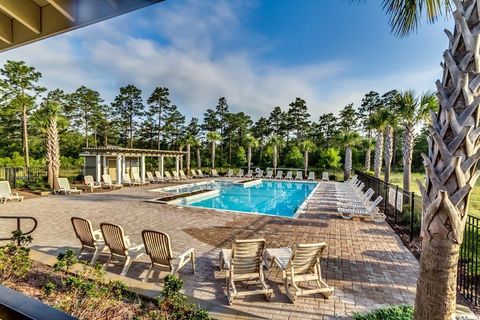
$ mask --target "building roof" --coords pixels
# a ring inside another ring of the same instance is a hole
[[[48,0],[0,0],[0,52],[49,37],[85,26],[117,16],[143,7],[163,1],[164,0]]]
[[[154,157],[163,156],[170,157],[183,156],[188,152],[182,151],[162,150],[148,149],[126,148],[114,146],[106,146],[108,147],[85,148],[83,153],[81,154],[82,156],[99,155],[113,155],[135,156],[133,157],[142,156],[147,156]]]

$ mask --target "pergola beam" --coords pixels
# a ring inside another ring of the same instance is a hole
[[[0,0],[0,9],[8,15],[12,17],[19,22],[32,31],[37,34],[41,34],[41,8],[37,5],[31,0]]]
[[[13,42],[13,34],[12,23],[12,19],[0,12],[0,40],[8,44],[12,44]]]
[[[76,5],[75,0],[48,0],[46,1],[50,4],[61,13],[68,19],[72,22],[76,22]]]

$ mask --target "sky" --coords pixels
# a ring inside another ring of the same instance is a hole
[[[171,100],[188,117],[203,118],[203,112],[208,108],[214,108],[222,95],[226,98],[232,112],[246,111],[254,120],[267,115],[277,105],[285,109],[297,96],[305,99],[313,121],[326,112],[336,113],[349,103],[359,106],[364,95],[371,90],[383,93],[393,89],[401,90],[414,89],[419,93],[435,89],[434,83],[441,75],[440,61],[448,42],[443,30],[453,28],[453,19],[442,20],[433,25],[423,22],[417,33],[405,38],[394,37],[389,30],[387,17],[382,10],[379,0],[353,2],[346,0],[168,0],[97,24],[8,51],[0,54],[0,65],[9,60],[24,60],[43,74],[41,84],[50,89],[58,88],[71,92],[83,85],[99,91],[107,103],[111,102],[118,93],[120,87],[131,84],[140,88],[145,101],[157,85],[170,88]]]

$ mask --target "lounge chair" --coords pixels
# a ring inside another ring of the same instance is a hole
[[[172,170],[173,178],[173,179],[179,181],[177,180],[181,180],[178,172],[174,170]]]
[[[93,190],[96,189],[101,189],[102,187],[101,183],[96,183],[94,180],[93,176],[89,175],[85,176],[84,177],[84,181],[85,185],[89,187],[91,192],[95,191]]]
[[[100,226],[101,230],[105,243],[106,247],[110,250],[110,255],[106,263],[105,267],[109,267],[108,266],[113,256],[125,258],[125,263],[121,273],[120,272],[121,277],[126,275],[131,265],[132,261],[143,255],[145,253],[143,244],[137,245],[130,243],[129,237],[125,237],[123,229],[117,225],[106,223],[101,223]]]
[[[226,175],[225,176],[230,178],[234,176],[233,169],[229,169]]]
[[[341,207],[354,208],[362,208],[368,207],[369,203],[370,205],[370,200],[374,194],[374,190],[370,187],[365,193],[361,193],[357,198],[349,196],[338,198],[337,206]]]
[[[132,172],[133,180],[135,182],[139,183],[141,185],[145,185],[149,184],[149,181],[145,180],[142,180],[139,175],[138,172]]]
[[[100,254],[105,247],[105,242],[104,242],[101,230],[93,230],[91,222],[89,220],[77,217],[72,217],[71,222],[77,238],[78,238],[82,246],[78,254],[79,257],[85,249],[93,250],[94,252],[92,259],[91,258],[90,264],[94,265]]]
[[[80,190],[75,187],[71,188],[69,182],[67,178],[57,178],[58,186],[59,184],[59,189],[55,191],[58,193],[62,193],[62,191],[65,195],[76,194],[81,194],[82,192],[82,190]]]
[[[287,171],[286,175],[284,179],[288,180],[292,180],[293,176],[292,178],[292,171]]]
[[[155,171],[155,178],[157,182],[162,182],[167,181],[169,180],[165,178],[167,177],[161,176],[163,175],[159,172],[161,171]]]
[[[175,180],[179,180],[171,176],[171,174],[167,171],[164,172],[167,182],[168,181]]]
[[[226,284],[227,288],[226,293],[230,305],[233,304],[234,297],[240,297],[260,294],[264,294],[268,301],[274,291],[266,284],[263,269],[263,258],[265,243],[265,239],[255,239],[253,240],[235,240],[232,245],[232,249],[222,249],[220,253],[220,269],[226,271]],[[249,281],[251,280],[258,280],[263,288],[255,290],[238,292],[234,281]]]
[[[242,178],[244,175],[244,170],[243,169],[239,169],[238,173],[237,173],[236,177]]]
[[[327,172],[322,172],[322,181],[329,181],[329,173]]]
[[[189,179],[185,174],[183,170],[179,170],[179,176],[181,180],[187,180]]]
[[[315,180],[315,172],[309,172],[307,179],[308,180],[316,181]]]
[[[117,188],[122,188],[123,186],[122,184],[118,183],[113,183],[110,175],[106,174],[105,174],[101,176],[103,177],[102,178],[104,185],[105,186],[109,188],[114,190]]]
[[[211,172],[211,177],[219,177],[219,175],[216,169],[212,169]]]
[[[197,174],[199,178],[205,178],[206,177],[205,173],[204,175],[201,169],[198,169],[197,172],[199,174]]]
[[[194,169],[189,170],[191,171],[191,177],[194,178],[199,178],[198,175]]]
[[[248,170],[247,174],[244,175],[244,178],[252,178],[253,176],[253,170]]]
[[[143,282],[147,282],[155,266],[168,270],[172,274],[176,273],[185,265],[189,262],[191,262],[192,268],[192,272],[195,273],[195,257],[194,248],[191,248],[179,254],[172,251],[170,238],[166,233],[148,230],[142,230],[142,236],[146,253],[150,258],[151,262],[151,266]]]
[[[297,244],[291,249],[287,247],[274,249],[266,249],[266,257],[271,260],[270,268],[275,264],[282,270],[282,276],[285,289],[287,296],[294,304],[297,297],[307,295],[319,293],[328,299],[333,291],[322,278],[320,260],[322,255],[327,245],[323,241],[322,243],[302,244]],[[311,280],[317,287],[313,289],[303,289],[298,286],[299,282],[305,282],[310,283]]]
[[[128,185],[130,186],[141,185],[141,183],[137,181],[134,181],[131,179],[129,174],[125,173],[124,175],[123,173],[123,183]]]
[[[157,180],[152,173],[153,172],[146,172],[147,180],[148,181],[151,183],[154,183],[161,182]]]
[[[276,176],[275,174],[275,179],[283,179],[283,172],[282,170],[278,170]]]
[[[295,178],[295,180],[303,180],[303,175],[302,171],[296,171]]]
[[[10,186],[9,181],[0,181],[0,203],[5,203],[9,200],[15,200],[20,202],[23,201],[24,197],[15,192],[15,193],[12,192]]]
[[[378,204],[384,199],[380,196],[378,196],[375,201],[372,202],[368,207],[360,208],[341,208],[341,207],[337,209],[338,211],[344,219],[351,219],[354,217],[366,217],[370,218],[375,222],[381,222],[385,221],[386,216],[378,210]]]
[[[263,178],[264,176],[264,172],[263,170],[259,170],[257,174],[256,173],[255,178]]]
[[[265,174],[265,179],[273,179],[273,171],[269,170],[268,169],[266,176]]]

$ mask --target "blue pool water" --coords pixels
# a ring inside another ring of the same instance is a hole
[[[298,208],[315,188],[318,183],[277,181],[264,181],[260,184],[245,188],[241,185],[230,183],[214,183],[221,190],[218,196],[213,197],[188,203],[188,206],[226,210],[265,214],[286,217],[293,217]]]

